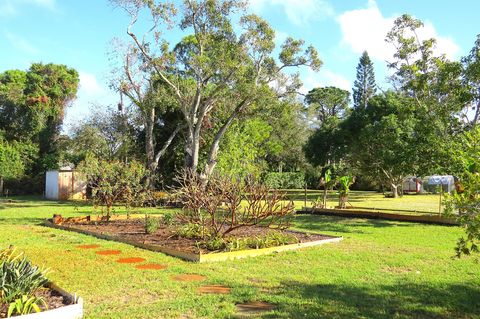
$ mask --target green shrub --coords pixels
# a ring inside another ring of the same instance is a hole
[[[176,217],[175,214],[171,213],[167,213],[162,216],[162,223],[165,225],[170,226],[174,225],[176,221]]]
[[[20,254],[16,255],[14,250],[10,249],[0,250],[0,304],[8,305],[8,314],[23,314],[40,311],[39,304],[46,306],[44,299],[35,297],[36,292],[47,284],[48,280],[46,277],[47,269],[42,269],[34,265],[25,257]]]
[[[276,231],[269,231],[266,235],[262,236],[257,236],[244,238],[240,238],[230,237],[225,239],[217,238],[212,238],[202,243],[201,247],[203,247],[209,250],[215,250],[236,251],[248,249],[259,249],[279,246],[297,243],[299,242],[297,238],[293,235],[280,232]]]
[[[151,217],[148,215],[146,215],[145,220],[145,233],[148,234],[152,234],[156,232],[159,229],[160,223],[161,220],[159,218]]]
[[[189,223],[180,227],[176,230],[176,234],[181,237],[189,238],[190,239],[196,239],[205,238],[204,236],[207,234],[202,233],[203,228],[201,225],[193,223]]]
[[[304,188],[305,184],[305,177],[304,173],[300,172],[284,172],[280,173],[276,172],[269,172],[264,177],[264,181],[265,185],[271,188],[276,189],[299,189]]]

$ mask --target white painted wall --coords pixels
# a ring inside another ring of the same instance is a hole
[[[57,171],[47,171],[46,173],[45,194],[46,199],[54,200],[58,200],[59,191],[58,186],[58,182],[59,172]]]

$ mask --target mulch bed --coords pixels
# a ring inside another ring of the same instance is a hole
[[[41,307],[42,311],[56,309],[65,306],[70,305],[73,301],[63,296],[59,293],[54,290],[47,288],[44,289],[41,289],[37,291],[35,295],[38,297],[43,297],[48,306],[48,308]],[[7,318],[8,305],[0,304],[0,318]]]
[[[230,288],[222,285],[209,285],[205,286],[202,286],[197,289],[197,293],[198,292],[202,294],[229,294],[230,292]]]
[[[122,258],[117,260],[117,263],[126,264],[137,263],[144,262],[145,260],[144,258],[138,257],[131,257],[127,258]]]
[[[153,264],[147,264],[137,265],[136,268],[142,270],[162,270],[167,268],[167,266],[165,265],[157,264],[151,263]]]
[[[108,222],[93,222],[71,223],[64,223],[63,226],[75,229],[88,231],[102,235],[117,236],[122,239],[140,243],[159,246],[190,253],[203,254],[211,252],[203,248],[197,246],[197,240],[186,238],[176,236],[172,229],[163,225],[153,234],[145,234],[144,219],[137,218],[128,220],[115,220]],[[257,237],[264,236],[273,229],[262,227],[243,227],[233,231],[228,235],[237,238]],[[295,236],[302,243],[332,238],[332,237],[316,234],[308,234],[299,232],[295,232],[287,230],[282,230],[281,232]]]

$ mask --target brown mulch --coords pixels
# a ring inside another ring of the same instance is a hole
[[[199,248],[196,244],[198,240],[194,239],[179,237],[175,235],[172,229],[163,225],[153,234],[145,234],[144,219],[138,218],[127,220],[115,220],[108,222],[93,222],[71,223],[65,223],[64,226],[70,227],[75,229],[84,230],[95,233],[112,236],[117,236],[122,239],[136,242],[164,247],[190,253],[209,253],[207,249]],[[227,235],[237,238],[242,238],[260,236],[264,236],[273,229],[262,227],[243,227],[233,231]],[[298,239],[300,243],[332,238],[333,237],[316,234],[309,234],[285,230],[280,231],[287,234],[293,235]]]
[[[45,289],[40,289],[34,294],[38,297],[43,297],[48,306],[48,308],[41,307],[42,311],[56,309],[71,304],[72,300],[63,296],[59,293],[49,288],[43,288]],[[0,318],[7,318],[8,305],[0,304]]]
[[[152,264],[147,264],[137,265],[136,268],[142,270],[162,270],[167,268],[167,266],[165,265],[150,263]]]
[[[122,258],[117,260],[117,263],[128,264],[133,263],[137,263],[144,262],[145,260],[144,258],[138,257],[130,257],[128,258]]]
[[[119,250],[105,250],[101,251],[96,251],[95,253],[99,255],[109,256],[110,255],[117,255],[121,254],[121,251]]]
[[[230,288],[222,285],[209,285],[205,286],[202,286],[197,289],[197,293],[198,292],[202,294],[229,294],[230,292]]]

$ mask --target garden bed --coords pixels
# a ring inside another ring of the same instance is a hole
[[[29,315],[14,316],[11,318],[34,319],[79,319],[83,317],[83,302],[82,298],[77,297],[68,293],[54,284],[50,283],[43,289],[38,290],[35,294],[36,297],[44,298],[48,308],[41,306],[42,312],[27,314]],[[0,318],[7,318],[7,306],[0,306]]]
[[[459,225],[456,220],[437,215],[412,215],[393,213],[378,212],[358,209],[347,208],[349,209],[335,209],[331,208],[325,209],[316,209],[304,207],[303,209],[297,212],[297,214],[309,214],[320,215],[335,216],[356,218],[379,219],[398,221],[414,222],[419,223],[446,225]]]
[[[108,222],[89,222],[65,223],[61,225],[54,224],[51,220],[47,220],[45,224],[51,227],[88,234],[99,238],[121,242],[145,249],[162,252],[173,256],[192,261],[200,262],[211,261],[217,261],[247,257],[319,245],[326,243],[339,241],[343,238],[316,234],[311,234],[287,230],[274,230],[282,235],[289,236],[293,236],[297,239],[296,243],[273,247],[254,249],[249,249],[234,251],[211,251],[201,247],[196,239],[182,237],[175,235],[171,228],[163,225],[150,235],[145,232],[145,224],[144,219],[134,218],[129,220],[121,219],[117,220],[113,219]],[[231,232],[229,236],[236,239],[241,239],[266,236],[272,229],[257,226],[255,227],[249,227],[239,228]]]

